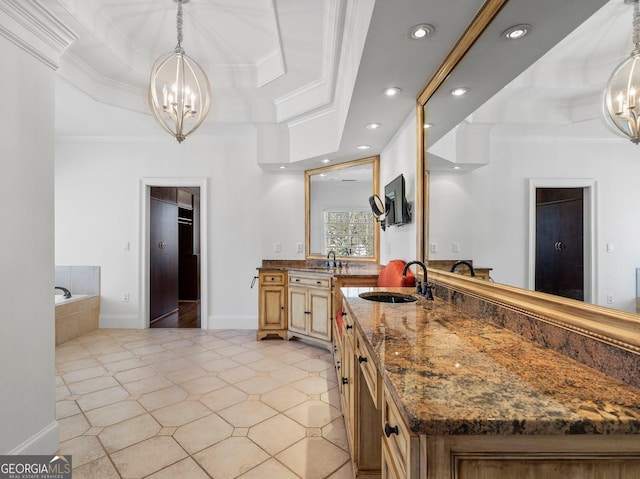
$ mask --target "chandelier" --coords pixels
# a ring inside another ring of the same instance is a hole
[[[629,57],[614,70],[604,91],[602,105],[605,123],[614,133],[629,139],[637,145],[640,141],[640,17],[639,0],[625,0],[625,3],[633,3],[634,12],[633,17],[633,39],[634,48]]]
[[[148,95],[149,106],[154,117],[162,127],[180,143],[190,134],[200,126],[206,117],[210,106],[210,87],[208,79],[201,67],[191,58],[187,55],[181,45],[183,39],[182,30],[182,6],[190,0],[173,0],[178,3],[177,18],[177,44],[174,51],[160,56],[155,62],[151,71]]]

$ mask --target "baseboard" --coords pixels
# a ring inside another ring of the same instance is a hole
[[[209,315],[207,325],[203,325],[201,329],[213,329],[217,330],[222,329],[229,329],[256,330],[258,323],[258,318],[254,315],[241,316],[219,315]]]
[[[140,322],[138,316],[132,315],[103,315],[101,314],[99,318],[99,327],[102,329],[140,329]]]
[[[12,450],[5,453],[7,455],[44,455],[55,454],[59,447],[59,429],[57,421],[53,421],[53,422],[18,446]]]

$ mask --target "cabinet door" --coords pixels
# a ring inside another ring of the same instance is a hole
[[[152,320],[178,309],[178,301],[179,273],[178,268],[179,264],[177,206],[152,198],[150,213],[150,319]]]
[[[305,289],[301,289],[290,287],[289,290],[289,330],[307,335],[307,319],[309,315],[307,308],[307,292]]]
[[[285,291],[283,286],[265,285],[261,287],[260,308],[260,316],[261,321],[260,328],[267,330],[272,329],[276,330],[285,329]]]
[[[331,340],[331,302],[332,296],[331,291],[323,290],[313,290],[312,288],[309,292],[309,311],[311,312],[309,324],[309,335],[312,337],[329,341]]]

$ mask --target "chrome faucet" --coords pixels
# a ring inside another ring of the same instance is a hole
[[[327,259],[329,259],[332,254],[333,256],[333,261],[334,262],[328,261],[328,267],[337,267],[335,251],[331,250],[327,255]]]
[[[423,271],[423,278],[420,284],[416,279],[416,292],[424,296],[428,300],[434,300],[434,298],[432,290],[432,286],[428,285],[427,278],[427,269],[424,263],[417,260],[406,263],[402,272],[402,276],[406,276],[407,271],[411,265],[415,264],[420,266]]]
[[[72,297],[71,292],[67,289],[63,287],[57,286],[55,286],[54,288],[54,292],[55,290],[59,290],[63,291],[64,295],[64,298],[67,299]]]
[[[455,272],[456,267],[461,265],[465,265],[469,268],[470,274],[473,277],[477,276],[476,275],[475,271],[472,265],[469,261],[458,261],[452,265],[450,271],[451,272]]]

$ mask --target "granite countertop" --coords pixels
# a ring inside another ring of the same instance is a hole
[[[439,299],[428,301],[421,298],[415,303],[398,304],[374,302],[359,298],[359,293],[367,291],[383,291],[413,293],[413,288],[341,288],[357,327],[366,339],[385,383],[409,426],[415,432],[430,435],[469,434],[640,434],[640,390],[530,341],[489,321],[476,319]]]
[[[271,270],[298,271],[316,273],[327,273],[337,278],[344,277],[364,277],[375,276],[377,277],[381,268],[378,264],[370,263],[347,262],[346,266],[336,267],[327,267],[327,260],[263,260],[261,267],[256,268],[259,270]]]

